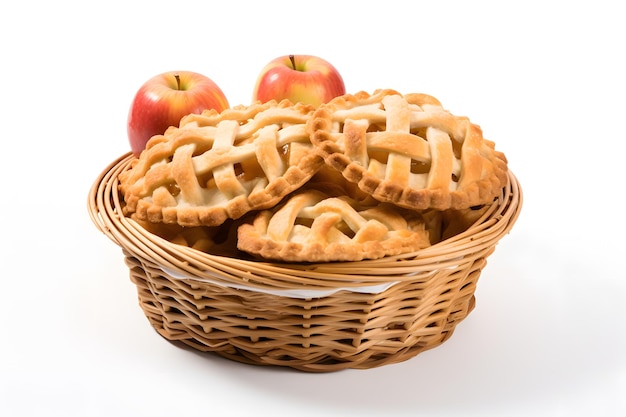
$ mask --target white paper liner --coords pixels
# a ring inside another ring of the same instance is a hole
[[[220,281],[216,281],[204,278],[200,278],[182,274],[165,268],[161,268],[167,275],[175,279],[191,279],[197,281],[204,282],[227,288],[231,288],[239,290],[245,290],[285,297],[303,299],[308,299],[325,297],[341,291],[348,291],[357,293],[376,294],[383,292],[400,281],[389,282],[377,285],[356,287],[334,288],[326,290],[301,290],[295,289],[277,290],[273,290],[237,284],[225,284]]]

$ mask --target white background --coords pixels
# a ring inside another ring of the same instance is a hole
[[[1,177],[0,415],[5,416],[501,416],[616,416],[626,411],[626,289],[623,200],[626,104],[625,25],[617,2],[349,1],[170,2],[13,2],[0,13],[0,171]],[[137,88],[148,78],[163,71],[187,69],[205,73],[222,87],[231,104],[248,104],[257,74],[271,58],[290,53],[309,53],[328,59],[342,72],[348,92],[385,88],[433,94],[454,114],[469,116],[506,155],[524,190],[525,204],[517,225],[498,245],[478,283],[476,308],[445,344],[405,362],[369,370],[317,374],[245,365],[173,346],[154,331],[140,309],[119,248],[94,228],[86,209],[87,192],[98,174],[112,161],[128,151],[125,124],[129,104]]]

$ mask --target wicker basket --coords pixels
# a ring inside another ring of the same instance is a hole
[[[290,265],[237,259],[209,254],[167,241],[150,233],[133,221],[121,215],[122,200],[118,192],[118,175],[130,166],[131,155],[127,154],[115,161],[97,178],[89,194],[88,208],[94,224],[122,249],[132,282],[137,285],[139,304],[152,326],[166,339],[183,343],[201,351],[213,352],[229,359],[251,364],[284,366],[311,372],[326,372],[349,368],[365,369],[406,360],[447,340],[459,322],[465,318],[475,305],[474,291],[480,274],[499,240],[510,231],[521,210],[522,192],[514,175],[509,173],[509,182],[496,203],[466,231],[411,255],[369,261],[307,265]]]

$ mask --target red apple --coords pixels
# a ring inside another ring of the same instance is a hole
[[[338,70],[324,59],[310,55],[285,55],[270,61],[262,70],[257,79],[253,94],[253,101],[267,102],[273,99],[277,100],[288,99],[294,103],[301,102],[317,107],[321,104],[329,101],[335,97],[346,94],[344,82]]]
[[[219,112],[230,106],[224,94],[217,84],[207,77],[198,73],[187,71],[170,71],[158,75],[145,82],[137,92],[132,102],[128,116],[127,127],[128,137],[133,154],[137,157],[144,150],[147,142],[154,135],[163,134],[169,126],[178,126],[182,117],[192,113],[199,113],[206,109],[214,109]]]

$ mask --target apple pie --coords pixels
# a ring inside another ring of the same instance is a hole
[[[365,92],[338,97],[314,111],[311,121],[311,141],[326,163],[341,172],[346,179],[358,185],[360,189],[378,200],[413,209],[463,209],[492,202],[507,181],[507,161],[504,154],[495,150],[494,143],[484,138],[480,127],[470,122],[468,118],[456,116],[445,110],[437,99],[425,94],[403,94],[387,89],[369,94]]]
[[[150,139],[145,149],[119,177],[121,193],[125,201],[124,214],[172,242],[210,252],[287,262],[327,262],[375,259],[414,252],[462,232],[487,212],[507,181],[507,160],[467,117],[456,116],[445,110],[437,99],[425,94],[404,94],[389,89],[341,96],[317,108],[284,100],[235,107],[219,112],[211,110],[185,116],[179,124]]]
[[[229,219],[219,226],[197,226],[187,227],[174,223],[154,223],[144,220],[140,220],[133,214],[129,217],[148,232],[161,238],[166,240],[170,243],[183,246],[207,253],[234,258],[235,257],[241,257],[242,253],[237,250],[236,245],[236,236],[237,224],[242,219],[234,220]]]
[[[251,211],[272,207],[290,193],[305,184],[323,164],[323,159],[313,151],[306,125],[314,108],[308,105],[296,104],[285,100],[235,107],[219,112],[211,110],[185,116],[178,126],[172,126],[162,134],[152,137],[140,157],[134,160],[131,168],[120,176],[120,189],[126,203],[125,215],[134,214],[138,219],[153,222],[174,223],[184,226],[217,226],[229,219],[236,219]]]
[[[291,195],[286,201],[271,209],[264,210],[256,214],[252,221],[238,226],[238,249],[263,258],[292,262],[311,262],[356,261],[367,259],[375,259],[415,251],[430,245],[428,233],[421,215],[416,211],[404,210],[392,204],[380,203],[373,205],[365,205],[346,196],[338,197],[330,196],[322,191],[310,188],[304,188]]]

